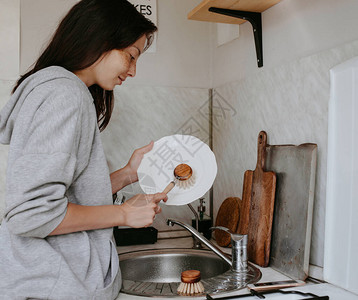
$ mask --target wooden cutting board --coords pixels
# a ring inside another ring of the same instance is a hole
[[[242,207],[237,232],[241,234],[248,234],[248,259],[252,262],[263,267],[267,267],[269,263],[273,215],[275,198],[276,182],[276,174],[271,171],[265,171],[265,150],[267,142],[267,137],[266,132],[261,131],[258,136],[258,145],[257,164],[254,171],[249,170],[245,172],[244,179],[242,201]]]
[[[272,234],[272,242],[270,262],[269,266],[294,279],[305,280],[308,275],[311,235],[313,209],[315,185],[317,150],[317,144],[308,144],[297,145],[269,145],[266,149],[266,167],[275,172],[277,176],[277,184],[274,215]]]
[[[224,200],[219,209],[216,220],[215,226],[221,226],[225,227],[229,229],[233,232],[236,232],[238,224],[240,213],[240,209],[241,199],[237,197],[229,197]],[[219,246],[225,247],[230,245],[231,238],[229,234],[221,230],[215,230],[215,237],[216,241]]]

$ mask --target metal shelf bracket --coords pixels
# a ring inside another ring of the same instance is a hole
[[[208,11],[212,12],[233,17],[238,18],[249,21],[252,25],[253,29],[257,59],[258,67],[262,67],[263,65],[263,57],[262,34],[262,24],[261,13],[244,11],[227,9],[212,7],[210,7]]]

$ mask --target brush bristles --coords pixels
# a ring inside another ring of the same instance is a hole
[[[177,290],[178,294],[182,295],[183,296],[191,296],[196,294],[200,294],[204,292],[204,288],[203,284],[199,281],[200,282],[192,283],[185,283],[181,282]]]
[[[175,185],[179,187],[181,189],[187,189],[191,187],[195,184],[196,179],[195,177],[195,173],[193,173],[191,177],[186,180],[180,180],[176,178],[174,179]]]

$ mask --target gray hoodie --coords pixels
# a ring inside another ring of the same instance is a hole
[[[118,295],[121,283],[117,252],[113,239],[112,229],[94,230],[47,237],[60,223],[65,216],[68,202],[84,205],[112,205],[111,186],[108,168],[102,146],[92,97],[87,87],[77,76],[61,67],[54,66],[42,70],[27,78],[18,88],[0,114],[0,143],[10,144],[7,171],[6,196],[6,207],[4,219],[0,227],[0,299],[114,299]]]

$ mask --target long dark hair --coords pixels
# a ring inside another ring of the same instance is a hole
[[[78,71],[86,68],[90,66],[95,62],[105,53],[114,49],[123,49],[128,47],[138,40],[141,36],[146,35],[147,39],[145,50],[149,47],[152,41],[153,33],[158,29],[154,24],[137,11],[135,7],[126,0],[82,0],[71,9],[61,22],[58,27],[47,47],[30,70],[19,78],[12,92],[14,92],[18,87],[27,77],[44,68],[51,66],[61,66],[72,72]],[[93,97],[97,115],[98,126],[102,131],[108,124],[112,113],[114,100],[113,91],[106,91],[96,84],[88,87]]]

